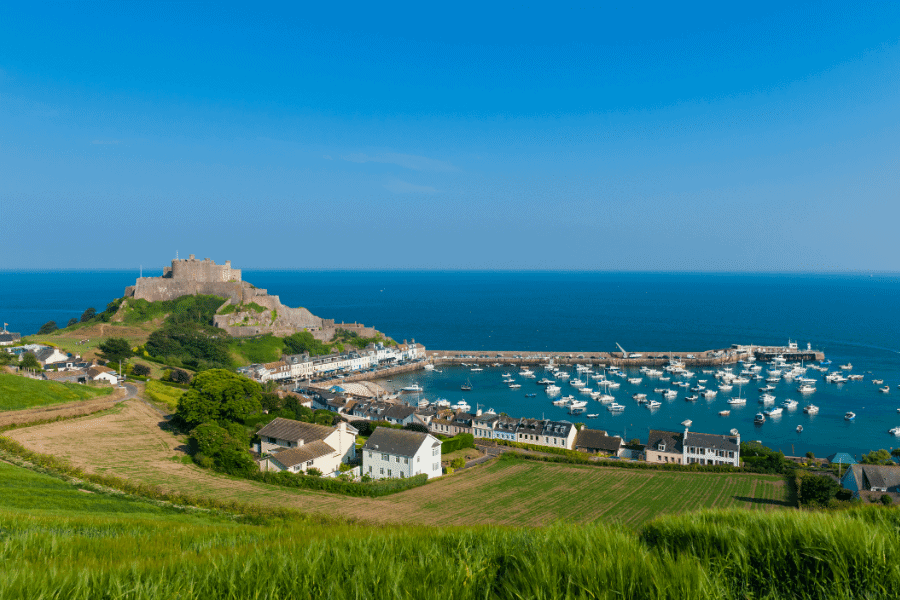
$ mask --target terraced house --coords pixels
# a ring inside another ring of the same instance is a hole
[[[686,427],[683,433],[657,430],[650,430],[646,450],[646,462],[663,463],[740,466],[740,435],[719,435],[690,432]]]

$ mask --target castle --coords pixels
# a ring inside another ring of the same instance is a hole
[[[241,270],[232,268],[230,261],[226,261],[224,265],[219,265],[207,258],[198,261],[192,253],[188,259],[173,259],[170,267],[165,268],[161,277],[142,277],[137,279],[135,285],[127,287],[124,294],[126,299],[130,298],[157,301],[173,300],[186,295],[213,295],[222,297],[227,300],[214,317],[214,325],[237,337],[243,337],[267,334],[282,336],[305,330],[310,331],[315,337],[324,341],[330,341],[338,328],[353,331],[363,337],[373,337],[376,333],[374,328],[355,323],[336,323],[332,320],[319,318],[304,308],[291,308],[282,304],[278,296],[269,295],[267,290],[257,288],[241,279]]]

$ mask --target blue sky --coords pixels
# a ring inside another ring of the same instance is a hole
[[[178,253],[231,261],[243,268],[534,269],[793,271],[900,270],[895,234],[900,217],[900,4],[888,3],[639,4],[635,5],[443,4],[345,5],[69,2],[5,6],[0,33],[0,269],[161,267]]]

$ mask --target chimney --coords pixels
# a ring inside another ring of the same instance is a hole
[[[482,415],[482,411],[481,409],[477,409],[476,413],[476,417],[480,417]]]

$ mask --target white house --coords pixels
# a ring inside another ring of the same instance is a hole
[[[426,474],[429,478],[441,476],[441,442],[432,435],[413,431],[401,430],[378,426],[368,439],[362,450],[363,474],[375,479],[412,477],[421,474]]]
[[[649,432],[648,443],[645,449],[647,462],[658,463],[692,464],[697,463],[703,465],[723,465],[740,466],[740,435],[716,435],[691,432],[686,428],[683,433],[653,430]]]
[[[88,368],[87,372],[87,377],[92,381],[104,381],[114,385],[118,383],[118,378],[114,370],[104,366],[96,366]]]
[[[48,364],[59,363],[67,360],[69,356],[67,353],[61,351],[55,347],[47,346],[36,352],[36,358],[45,369]]]
[[[339,423],[337,427],[331,427],[281,418],[276,418],[257,433],[260,439],[255,449],[263,458],[260,462],[260,469],[265,470],[285,470],[296,473],[315,468],[327,475],[338,473],[341,462],[348,462],[356,458],[356,441],[357,430],[343,422]]]

